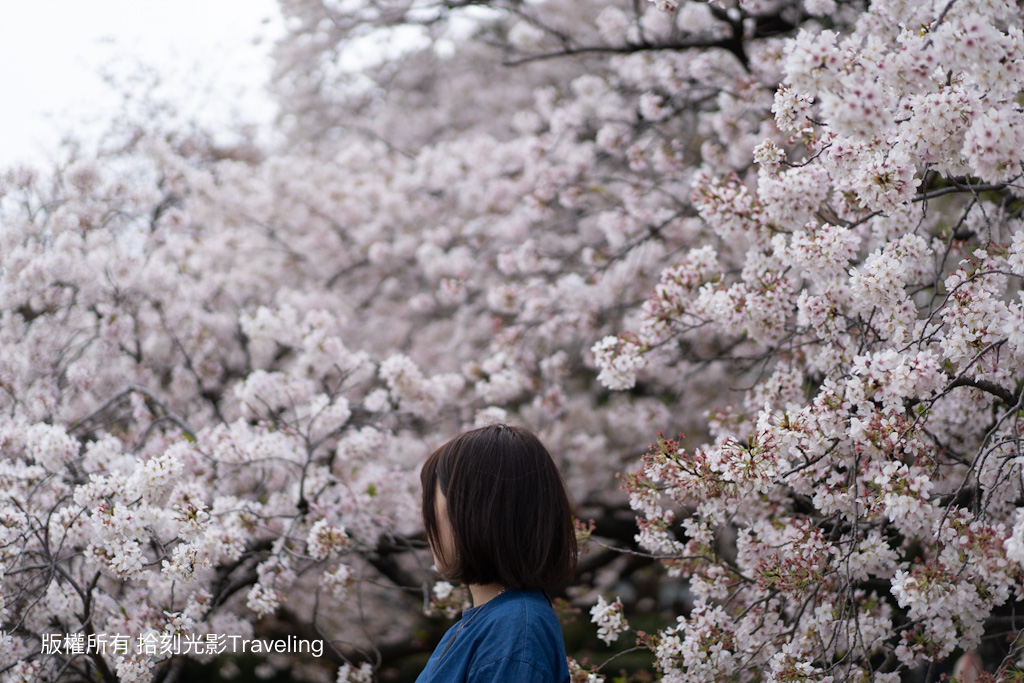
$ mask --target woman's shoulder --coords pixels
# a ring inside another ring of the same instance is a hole
[[[538,651],[551,652],[564,651],[561,626],[548,598],[542,591],[509,591],[493,599],[494,604],[486,603],[480,606],[478,633],[485,642],[481,644],[481,653],[486,652],[491,656],[503,655],[536,657]]]
[[[474,659],[474,669],[481,673],[485,670],[495,669],[511,673],[510,668],[518,667],[537,672],[547,672],[549,680],[561,680],[560,671],[566,664],[560,623],[550,603],[542,591],[515,591],[507,592],[493,599],[494,604],[487,603],[481,606],[478,635],[482,636],[477,655]],[[521,680],[518,676],[507,680]]]

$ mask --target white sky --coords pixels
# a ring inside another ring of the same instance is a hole
[[[103,70],[129,75],[139,63],[160,72],[166,91],[209,124],[226,121],[238,114],[247,121],[266,122],[273,116],[273,106],[262,92],[271,66],[267,53],[281,23],[275,0],[13,0],[0,0],[0,168],[22,160],[40,164],[53,157],[62,136],[70,131],[86,137],[117,111],[120,95],[100,77]]]

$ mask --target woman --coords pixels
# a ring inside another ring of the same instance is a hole
[[[445,634],[416,683],[568,683],[569,679],[561,627],[548,599],[549,592],[565,586],[575,575],[577,547],[569,500],[559,472],[547,450],[531,432],[518,427],[494,425],[461,434],[431,453],[422,470],[423,515],[427,538],[441,576],[468,585],[474,604]]]

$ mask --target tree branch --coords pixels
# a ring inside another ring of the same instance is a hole
[[[996,397],[1004,404],[1010,407],[1015,406],[1018,402],[1020,397],[1012,392],[991,381],[968,378],[964,376],[959,376],[948,385],[946,390],[962,386],[965,386],[979,389]]]

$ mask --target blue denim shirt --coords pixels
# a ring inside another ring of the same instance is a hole
[[[570,681],[560,623],[544,593],[538,590],[528,591],[510,590],[477,607],[464,611],[461,619],[450,628],[438,645],[416,683],[566,683]]]

